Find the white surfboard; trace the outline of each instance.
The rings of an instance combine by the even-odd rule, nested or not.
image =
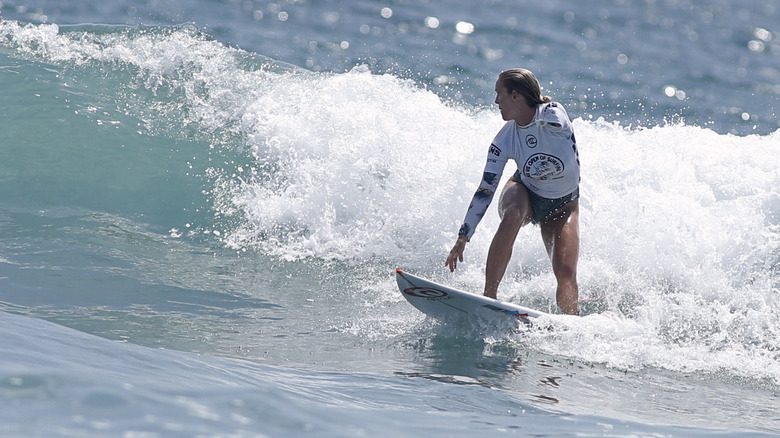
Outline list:
[[[528,324],[532,318],[549,315],[549,314],[515,304],[504,302],[481,295],[460,291],[407,273],[397,268],[396,279],[400,290],[409,303],[427,315],[439,319],[451,319],[460,317],[477,316],[488,320],[499,319],[503,320],[515,319]]]

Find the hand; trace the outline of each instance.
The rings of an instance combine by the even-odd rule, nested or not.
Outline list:
[[[454,246],[450,252],[448,257],[445,263],[445,266],[448,266],[451,272],[454,272],[457,266],[458,261],[462,262],[464,260],[463,255],[466,243],[468,242],[468,238],[464,235],[460,235]]]

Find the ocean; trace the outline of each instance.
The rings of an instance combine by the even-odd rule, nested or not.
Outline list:
[[[779,1],[598,0],[578,2],[526,0],[288,0],[284,1],[194,0],[1,0],[0,13],[0,437],[713,437],[780,436],[780,7]],[[443,266],[481,174],[490,141],[503,123],[493,99],[496,75],[511,67],[529,67],[572,118],[582,163],[579,282],[583,317],[552,319],[529,328],[443,323],[428,319],[405,301],[394,284],[396,268],[465,290],[480,292],[488,247],[499,220],[492,205],[454,274]],[[537,227],[521,229],[499,298],[555,314],[554,281]]]

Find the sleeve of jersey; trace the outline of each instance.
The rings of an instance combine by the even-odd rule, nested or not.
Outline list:
[[[482,219],[488,208],[498,187],[507,159],[499,148],[492,143],[481,182],[471,201],[463,223],[459,231],[459,235],[465,235],[469,240],[473,236],[476,227]]]
[[[541,112],[541,117],[537,123],[544,125],[550,130],[555,132],[569,129],[571,124],[571,123],[565,110],[561,105],[555,102],[550,103],[545,105]]]

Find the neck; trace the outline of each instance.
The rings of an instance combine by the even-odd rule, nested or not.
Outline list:
[[[520,126],[526,126],[533,122],[536,114],[536,107],[527,107],[527,109],[524,108],[522,112],[515,118],[515,122]]]

